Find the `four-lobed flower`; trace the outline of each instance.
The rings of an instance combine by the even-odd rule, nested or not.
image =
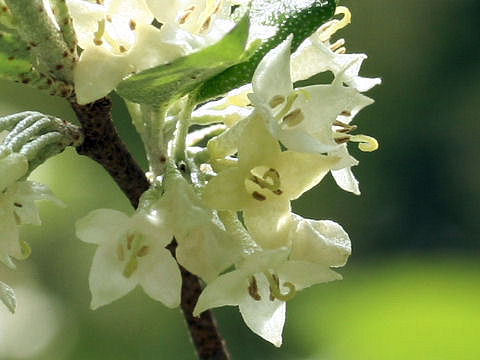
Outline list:
[[[340,77],[335,79],[332,84],[324,85],[313,85],[294,89],[291,75],[290,52],[291,36],[264,57],[255,71],[252,82],[254,92],[249,96],[255,106],[264,109],[266,123],[270,133],[288,149],[295,151],[310,153],[325,153],[341,159],[331,169],[333,175],[339,186],[345,190],[359,194],[358,183],[351,171],[351,166],[359,163],[347,153],[346,142],[358,142],[360,150],[367,151],[374,151],[378,145],[375,139],[364,135],[355,135],[349,134],[356,129],[356,125],[349,125],[353,118],[361,109],[373,102],[373,100],[361,94],[355,88],[344,86]]]
[[[243,259],[237,265],[235,270],[220,276],[215,280],[208,284],[200,296],[194,311],[196,315],[207,309],[228,305],[233,306],[238,305],[241,314],[248,327],[255,333],[278,347],[282,342],[282,332],[285,320],[286,302],[295,296],[296,292],[315,284],[338,280],[343,278],[329,267],[342,267],[350,254],[350,241],[345,231],[337,224],[331,221],[315,221],[292,214],[288,234],[290,247],[284,246],[275,249],[265,250],[257,247],[255,251],[244,255]]]
[[[264,248],[278,247],[280,243],[278,229],[285,227],[290,211],[290,201],[295,199],[318,183],[338,160],[338,158],[323,155],[290,151],[281,151],[278,141],[273,138],[265,126],[263,111],[257,111],[244,121],[248,122],[238,140],[238,160],[209,181],[203,192],[203,201],[213,209],[222,210],[243,211],[243,218],[248,229]]]
[[[181,277],[177,263],[165,247],[172,241],[172,234],[164,225],[161,218],[157,212],[148,213],[139,211],[130,217],[122,212],[109,209],[99,209],[93,211],[76,223],[76,233],[78,238],[85,242],[98,245],[90,272],[89,283],[92,296],[91,307],[95,309],[107,304],[123,296],[139,285],[152,298],[161,302],[168,307],[177,307],[180,302]]]

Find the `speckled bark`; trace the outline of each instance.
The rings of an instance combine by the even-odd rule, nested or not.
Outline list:
[[[211,311],[205,311],[197,318],[192,315],[195,306],[202,290],[201,284],[199,278],[181,266],[180,267],[182,279],[181,307],[195,347],[199,358],[203,360],[229,360],[230,358],[225,342],[218,330],[215,318]],[[177,244],[175,240],[168,247],[174,257]]]
[[[79,105],[72,100],[71,105],[76,114],[83,128],[85,140],[81,146],[77,147],[77,153],[90,157],[105,168],[128,198],[133,206],[137,207],[142,193],[148,189],[149,183],[143,171],[135,161],[126,148],[114,127],[111,116],[111,110],[112,104],[110,98],[103,98],[93,103],[85,105]],[[225,342],[218,331],[214,316],[211,311],[206,311],[197,318],[192,315],[194,308],[202,289],[199,278],[180,266],[182,277],[181,307],[194,345],[200,360],[230,360]],[[176,241],[173,241],[169,248],[173,256],[175,256]]]
[[[143,170],[139,166],[128,151],[118,134],[112,122],[111,113],[112,101],[108,98],[102,98],[93,103],[85,105],[79,105],[75,102],[71,102],[71,106],[77,115],[79,121],[83,129],[85,139],[82,145],[76,148],[78,153],[89,157],[97,162],[105,168],[128,198],[136,209],[141,194],[148,189],[149,184]]]

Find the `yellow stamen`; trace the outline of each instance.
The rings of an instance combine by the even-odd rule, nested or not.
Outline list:
[[[20,240],[20,245],[22,257],[24,260],[28,258],[30,255],[32,251],[31,248],[27,242],[22,240],[21,242]]]
[[[296,292],[295,285],[290,282],[283,283],[283,286],[289,288],[286,294],[281,293],[278,276],[270,274],[270,272],[266,271],[262,274],[264,274],[270,286],[271,297],[275,298],[281,301],[286,301],[290,300],[295,296]]]
[[[361,151],[367,152],[371,152],[377,150],[379,146],[378,142],[375,138],[365,135],[355,135],[350,137],[350,141],[357,142],[359,143],[358,146]]]
[[[100,45],[104,42],[100,39],[104,36],[105,32],[105,19],[101,19],[103,20],[98,21],[98,28],[97,32],[94,33],[94,38],[93,43],[94,41],[95,45]]]
[[[347,7],[341,6],[336,7],[335,15],[343,14],[343,18],[339,20],[335,19],[323,25],[320,29],[320,33],[319,37],[320,41],[326,41],[330,39],[332,35],[336,33],[339,30],[351,23],[351,13]]]

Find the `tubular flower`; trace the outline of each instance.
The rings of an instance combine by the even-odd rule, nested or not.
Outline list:
[[[260,245],[267,248],[278,247],[278,239],[273,241],[272,234],[276,234],[278,229],[284,227],[290,213],[290,201],[297,198],[302,194],[317,184],[338,160],[336,157],[287,151],[282,152],[278,143],[270,134],[265,126],[262,112],[256,111],[249,119],[238,141],[238,161],[209,181],[203,191],[203,199],[208,206],[218,210],[225,210],[242,211],[247,228],[255,238],[261,239]]]
[[[350,254],[350,240],[347,233],[339,225],[332,221],[315,221],[292,214],[290,219],[288,236],[290,245],[269,250],[262,250],[260,246],[251,247],[248,251],[244,251],[243,259],[238,263],[235,270],[220,276],[206,286],[197,303],[194,314],[198,315],[206,309],[229,305],[233,306],[237,305],[246,324],[254,332],[276,346],[280,346],[282,341],[282,331],[285,319],[286,302],[294,297],[296,292],[315,284],[342,279],[341,275],[331,270],[330,267],[342,267]]]
[[[340,39],[331,44],[330,37],[338,30],[344,27],[350,23],[351,15],[349,10],[344,7],[337,7],[336,11],[336,15],[343,14],[342,20],[333,20],[328,22],[322,26],[313,34],[302,43],[296,51],[292,54],[291,63],[292,81],[304,80],[321,72],[327,71],[331,71],[339,83],[344,83],[353,88],[361,92],[367,91],[376,85],[381,83],[381,78],[370,78],[362,77],[358,75],[362,63],[368,56],[364,54],[349,54],[345,53],[345,41]]]
[[[161,199],[155,206],[165,214],[165,222],[173,232],[178,245],[176,252],[177,261],[188,270],[202,278],[205,282],[209,282],[216,278],[219,274],[238,260],[240,252],[239,246],[235,242],[231,234],[227,232],[215,212],[203,205],[199,197],[179,172],[168,171],[165,177],[165,192]]]
[[[341,279],[341,276],[322,263],[293,260],[288,259],[289,250],[286,246],[272,250],[261,250],[245,256],[243,260],[234,271],[222,275],[208,285],[201,294],[194,311],[194,315],[198,315],[206,309],[228,305],[233,306],[237,305],[246,324],[252,331],[276,346],[281,346],[282,340],[282,332],[285,320],[286,302],[294,297],[296,292],[316,284]]]
[[[290,150],[309,153],[325,153],[340,158],[340,161],[334,164],[331,169],[337,184],[343,189],[359,194],[358,183],[351,172],[350,167],[359,163],[349,155],[346,146],[346,142],[358,142],[360,150],[367,151],[374,151],[378,146],[376,140],[368,136],[350,134],[357,126],[349,124],[354,116],[363,108],[374,101],[361,94],[354,88],[343,86],[341,81],[336,79],[331,85],[315,85],[294,89],[290,72],[290,37],[266,55],[262,60],[257,68],[253,77],[253,89],[254,93],[249,95],[254,105],[265,109],[267,126],[272,135]]]
[[[168,307],[177,307],[180,301],[181,276],[177,263],[165,247],[172,240],[172,234],[164,227],[157,213],[146,214],[139,212],[130,217],[121,212],[108,209],[98,209],[76,222],[76,234],[81,241],[98,245],[90,271],[89,284],[92,295],[91,308],[94,309],[110,303],[128,293],[139,284],[150,297],[161,302]]]

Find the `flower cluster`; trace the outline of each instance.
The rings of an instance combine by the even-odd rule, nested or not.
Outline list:
[[[359,194],[359,187],[351,168],[359,162],[348,153],[348,143],[355,142],[362,151],[374,151],[379,146],[373,137],[354,133],[358,126],[350,124],[356,114],[374,101],[361,93],[380,83],[379,79],[364,78],[357,75],[365,54],[346,54],[343,39],[330,44],[331,36],[350,21],[350,11],[339,6],[336,13],[344,16],[326,23],[291,54],[291,35],[268,53],[258,65],[251,83],[228,93],[223,98],[197,107],[184,98],[171,105],[158,120],[157,128],[163,129],[162,142],[146,144],[147,152],[161,155],[161,165],[151,167],[151,188],[143,195],[136,213],[131,217],[114,210],[96,210],[77,222],[77,236],[83,241],[98,245],[90,274],[91,308],[98,308],[122,296],[139,284],[148,295],[170,307],[178,306],[180,299],[181,279],[178,265],[165,247],[176,239],[176,262],[206,282],[193,314],[197,316],[208,309],[226,305],[238,306],[245,322],[253,332],[277,346],[281,346],[286,304],[296,292],[315,284],[341,279],[340,275],[331,269],[344,266],[351,251],[350,239],[342,227],[333,221],[306,219],[292,212],[291,202],[316,185],[330,172],[341,189]],[[107,1],[102,6],[79,0],[68,0],[77,30],[86,36],[79,41],[83,51],[75,75],[77,96],[81,102],[92,101],[106,94],[129,72],[135,72],[189,53],[217,40],[235,24],[229,18],[231,3],[222,1],[176,1],[168,7],[157,1]],[[318,84],[296,88],[295,83],[325,71],[333,72],[334,80],[328,84]],[[143,125],[151,118],[152,108],[130,106],[133,118],[140,117]],[[189,126],[194,124],[204,126],[188,134]],[[160,29],[152,25],[153,17],[163,24]],[[127,4],[132,8],[127,17],[123,7]]]
[[[78,103],[83,104],[88,103],[107,95],[126,75],[144,70],[170,61],[193,52],[217,41],[234,26],[234,22],[228,18],[230,14],[230,1],[226,0],[181,0],[169,1],[143,0],[107,0],[95,3],[85,0],[66,0],[73,19],[73,25],[78,38],[78,44],[83,50],[74,73],[75,90]],[[154,26],[154,20],[162,24],[161,28]]]

